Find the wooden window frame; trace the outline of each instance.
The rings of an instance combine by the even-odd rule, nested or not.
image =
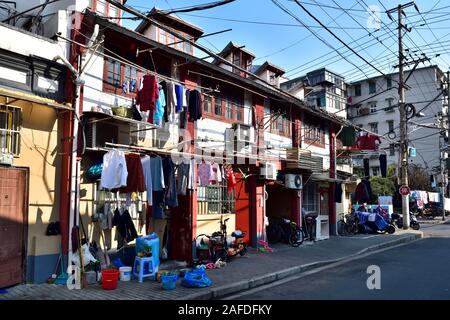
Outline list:
[[[104,92],[112,93],[118,95],[129,98],[136,98],[137,93],[140,82],[143,76],[143,73],[135,67],[130,67],[136,70],[136,88],[135,92],[130,92],[123,94],[122,86],[126,78],[125,72],[128,68],[129,71],[130,66],[124,64],[117,61],[113,59],[105,58],[104,61],[103,87]],[[119,86],[117,87],[113,85],[108,82],[108,60],[113,60],[120,65],[119,71],[120,69],[120,79]]]
[[[211,106],[210,110],[205,110],[205,103],[203,103],[203,112],[205,117],[227,123],[244,123],[244,106],[242,100],[234,98],[230,98],[219,96],[204,97],[203,98],[211,101]],[[221,115],[217,115],[215,111],[216,105],[216,100],[221,98]],[[226,104],[228,100],[231,105],[232,115],[231,113],[231,118],[227,116],[226,111],[227,113]],[[241,119],[238,119],[237,115],[238,113],[241,115]]]
[[[303,142],[306,144],[322,148],[325,148],[325,140],[326,132],[321,126],[308,124],[303,124]]]

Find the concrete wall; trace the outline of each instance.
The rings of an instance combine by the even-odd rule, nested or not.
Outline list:
[[[412,132],[409,136],[411,142],[409,145],[417,148],[417,156],[414,158],[410,158],[410,162],[417,164],[429,169],[439,164],[439,146],[438,135],[433,135],[427,138],[421,138],[437,132],[437,129],[423,128],[415,129],[412,121],[422,124],[431,124],[436,122],[435,115],[442,110],[442,103],[439,98],[428,106],[429,102],[434,99],[439,92],[440,81],[435,68],[426,68],[416,69],[409,79],[407,83],[411,89],[405,90],[405,99],[406,103],[413,103],[417,111],[425,107],[427,107],[422,111],[426,117],[411,119],[408,128],[408,132]],[[384,109],[388,107],[388,103],[387,99],[393,99],[392,103],[396,105],[398,102],[398,96],[395,81],[398,81],[398,73],[392,76],[392,89],[378,95],[362,103],[361,108],[369,107],[370,102],[377,102],[377,112],[363,116],[356,116],[356,108],[354,107],[349,110],[349,115],[353,116],[351,120],[354,124],[361,125],[366,129],[370,129],[369,123],[378,123],[378,133],[387,136],[389,130],[388,125],[388,120],[393,120],[394,124],[395,140],[399,138],[399,121],[400,117],[398,108],[394,107],[393,111],[385,111]],[[353,105],[374,95],[369,93],[369,85],[367,80],[361,83],[361,96],[354,96],[354,86],[349,90],[352,100]],[[376,93],[375,94],[387,89],[387,83],[385,79],[381,77],[379,78],[373,78],[376,82]],[[391,156],[389,150],[387,149],[388,163],[397,165],[398,157],[398,150]],[[370,161],[370,167],[379,167],[379,162],[377,157]],[[386,140],[382,139],[381,148],[388,148],[390,143]],[[409,76],[409,72],[405,72],[405,78]]]

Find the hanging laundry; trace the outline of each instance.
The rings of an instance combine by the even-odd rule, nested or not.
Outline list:
[[[175,84],[176,105],[176,109],[174,110],[178,113],[181,112],[186,102],[185,94],[185,90],[181,85],[177,84]]]
[[[181,113],[180,111],[179,125],[180,129],[185,129],[187,128],[188,112],[186,107],[183,107]]]
[[[202,118],[202,98],[201,93],[197,90],[190,90],[189,92],[188,107],[189,117],[189,121],[194,121],[198,120]]]
[[[188,185],[188,189],[191,190],[195,190],[197,186],[196,187],[195,171],[195,167],[196,163],[195,159],[191,159],[190,162],[189,176]]]
[[[358,137],[357,141],[359,149],[364,150],[377,150],[379,145],[375,143],[377,142],[381,143],[381,141],[379,137],[378,136],[367,133],[368,134],[363,134],[362,136]]]
[[[165,157],[162,161],[163,170],[164,176],[164,180],[166,185],[165,192],[165,201],[167,206],[172,207],[178,207],[177,191],[174,164],[170,157]]]
[[[364,182],[360,182],[357,186],[355,192],[355,201],[359,203],[365,203],[370,202],[370,199],[368,191],[365,183]]]
[[[178,166],[177,178],[178,182],[178,194],[182,195],[186,195],[186,192],[189,186],[190,174],[190,161],[187,163],[183,162],[180,164]]]
[[[157,81],[155,76],[148,74],[143,77],[142,84],[142,89],[138,91],[137,98],[136,96],[136,101],[139,106],[141,111],[154,111],[156,102],[159,97],[159,93]],[[151,121],[149,120],[148,122],[152,122],[154,117],[151,117]]]
[[[150,165],[151,173],[152,185],[153,191],[162,191],[165,187],[164,174],[162,164],[162,158],[159,156],[155,156],[150,158]]]
[[[159,90],[159,95],[157,100],[154,114],[153,119],[153,123],[157,125],[161,126],[164,114],[166,103],[164,91],[162,87],[160,87]]]
[[[382,177],[386,177],[387,175],[387,156],[385,154],[381,154],[379,157],[380,165],[380,169]]]
[[[352,126],[345,126],[347,127],[343,127],[342,132],[341,130],[340,136],[343,146],[355,146],[357,141],[357,133],[354,127]]]
[[[440,201],[439,193],[432,192],[428,192],[428,198],[429,202],[432,202],[439,203]]]
[[[222,182],[222,180],[221,170],[218,163],[213,162],[210,166],[210,180],[209,178],[210,184],[216,185]]]
[[[201,186],[205,186],[209,185],[211,174],[211,169],[210,164],[206,163],[203,159],[202,162],[198,165],[197,172],[198,178],[200,185]]]
[[[425,191],[420,191],[422,202],[423,200],[424,205],[427,204],[428,204],[428,193]]]
[[[393,203],[393,197],[391,196],[379,196],[378,199],[378,203],[381,205],[392,205]]]
[[[173,82],[169,81],[165,82],[164,81],[166,88],[166,106],[165,110],[168,117],[175,112],[176,101],[175,86]]]
[[[151,157],[146,155],[141,158],[141,162],[143,170],[144,178],[145,183],[147,192],[147,202],[150,207],[153,203],[152,197],[153,191],[152,182]]]
[[[123,94],[128,94],[129,92],[129,81],[124,81],[126,82],[123,82],[122,86]]]
[[[104,215],[100,215],[99,221],[99,225],[102,230],[108,230],[112,229],[113,225],[113,212],[111,206],[111,205],[108,201],[106,204],[105,202],[103,214]]]
[[[342,203],[342,195],[343,191],[342,184],[343,183],[337,182],[335,184],[335,202],[338,203]]]
[[[101,177],[100,188],[111,190],[127,186],[127,182],[128,172],[124,152],[115,149],[106,153],[103,157],[103,164]]]
[[[114,214],[113,221],[113,226],[116,226],[118,231],[120,235],[127,243],[132,241],[138,237],[138,235],[131,217],[128,211],[126,210],[121,214],[120,215],[119,209],[116,209]]]
[[[370,161],[368,158],[364,158],[366,159],[363,159],[364,173],[364,177],[369,177],[370,175],[370,169],[369,165]]]
[[[232,167],[231,168],[231,165],[225,169],[225,177],[226,177],[228,193],[231,193],[232,191],[235,187],[237,183],[236,182],[236,181]]]
[[[129,82],[129,92],[136,92],[137,85],[137,81],[135,79],[131,79]]]
[[[141,192],[146,191],[145,180],[141,160],[140,156],[137,154],[128,154],[125,156],[128,174],[126,187],[120,189],[120,192],[124,193]]]
[[[132,105],[131,107],[133,119],[138,121],[142,121],[142,116],[135,103],[134,98],[132,101]]]

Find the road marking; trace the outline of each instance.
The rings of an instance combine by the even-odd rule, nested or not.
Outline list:
[[[348,258],[344,258],[341,260],[331,264],[311,270],[289,277],[282,279],[254,288],[234,294],[230,296],[222,298],[218,300],[235,300],[240,298],[240,297],[259,292],[268,289],[272,287],[281,285],[285,283],[300,279],[309,275],[315,274],[325,270],[337,267],[348,263],[357,260],[382,252],[403,246],[411,244],[423,239],[424,238],[419,238],[412,241],[395,245],[391,247],[381,249],[373,251],[370,251],[367,253]]]

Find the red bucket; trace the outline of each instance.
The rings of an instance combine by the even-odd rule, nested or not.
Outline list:
[[[103,270],[102,273],[102,288],[106,290],[113,290],[117,288],[117,285],[120,273],[118,270]]]

